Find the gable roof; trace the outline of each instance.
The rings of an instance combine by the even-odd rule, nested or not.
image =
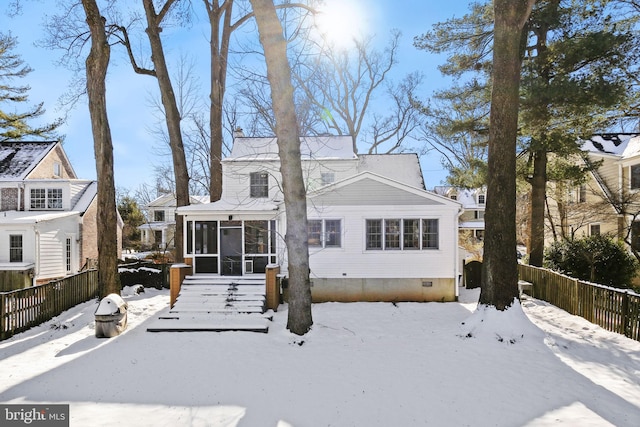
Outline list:
[[[303,160],[334,159],[356,159],[357,157],[353,150],[353,145],[351,136],[308,136],[300,138],[301,144],[301,157]],[[231,153],[222,161],[257,160],[279,160],[277,141],[277,137],[236,137],[233,146]]]
[[[147,204],[145,208],[160,207],[176,207],[176,196],[172,193],[167,193],[158,197]],[[190,195],[190,204],[198,204],[205,203],[209,202],[210,196],[198,196]]]
[[[405,184],[371,172],[363,172],[308,194],[308,198],[315,204],[348,206],[353,205],[385,205],[389,206],[410,205],[435,205],[456,207],[461,210],[461,203],[422,189]]]
[[[595,134],[590,139],[583,141],[581,148],[582,151],[599,154],[606,154],[624,157],[630,157],[632,152],[636,153],[632,155],[639,154],[638,147],[640,143],[640,138],[638,138],[638,134],[632,133],[605,133],[601,134]]]
[[[357,168],[358,172],[369,172],[395,180],[410,186],[426,190],[418,155],[417,153],[395,153],[393,154],[374,154],[360,155]]]
[[[28,175],[48,153],[52,151],[59,142],[25,142],[21,141],[19,142],[0,142],[0,179],[17,180],[24,180]]]

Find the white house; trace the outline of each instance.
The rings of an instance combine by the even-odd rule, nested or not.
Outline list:
[[[141,242],[144,248],[159,249],[157,250],[173,249],[175,246],[175,222],[176,208],[177,204],[175,195],[171,193],[167,193],[161,195],[145,206],[147,213],[148,222],[137,227],[141,232]],[[210,198],[207,196],[192,196],[190,198],[190,204],[197,204],[207,202]]]
[[[467,234],[479,242],[484,240],[486,197],[487,191],[486,187],[471,189],[458,188],[450,186],[438,186],[433,189],[435,193],[458,201],[463,206],[464,212],[460,217],[459,228],[460,231]]]
[[[417,154],[359,155],[353,152],[351,137],[347,136],[302,137],[301,147],[304,175],[308,190],[309,247],[313,301],[452,301],[456,299],[459,274],[458,251],[458,218],[462,211],[460,202],[426,191]],[[178,208],[185,221],[185,260],[193,265],[194,274],[244,275],[263,273],[268,264],[278,264],[286,275],[287,261],[284,239],[286,215],[282,192],[276,138],[235,138],[232,154],[223,160],[223,192],[221,201]]]
[[[97,227],[96,223],[97,203],[97,181],[78,179],[60,143],[56,142],[2,142],[0,146],[0,276],[0,291],[5,291],[61,277],[78,272],[90,260],[97,259]],[[121,241],[121,235],[113,236]]]

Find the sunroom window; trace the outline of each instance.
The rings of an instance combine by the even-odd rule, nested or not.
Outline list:
[[[404,250],[439,249],[439,224],[438,219],[392,218],[394,219],[368,219],[365,223],[365,246],[366,250]]]
[[[308,245],[311,247],[323,247],[327,248],[332,247],[341,247],[342,235],[341,225],[343,221],[334,219],[327,219],[323,220],[308,220]]]

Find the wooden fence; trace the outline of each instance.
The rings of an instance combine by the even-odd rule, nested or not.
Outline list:
[[[98,270],[89,270],[58,280],[52,281],[46,284],[13,291],[0,293],[0,340],[4,340],[18,333],[49,320],[66,310],[78,304],[89,300],[97,296],[98,284]]]
[[[519,278],[533,284],[532,296],[550,303],[570,313],[581,317],[610,331],[622,334],[629,338],[640,341],[640,295],[630,290],[619,289],[585,282],[545,269],[519,263]]]

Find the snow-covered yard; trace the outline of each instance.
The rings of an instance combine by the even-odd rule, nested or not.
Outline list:
[[[282,426],[530,426],[553,425],[580,426],[640,426],[640,343],[604,330],[538,300],[528,299],[521,304],[531,323],[516,309],[494,322],[489,315],[471,317],[479,292],[461,289],[461,303],[327,303],[313,306],[314,328],[303,338],[286,332],[286,306],[280,306],[268,334],[237,332],[215,333],[148,333],[145,324],[168,306],[168,291],[147,290],[144,294],[125,297],[129,304],[129,325],[126,333],[111,339],[95,339],[93,317],[96,301],[78,305],[52,321],[0,343],[0,403],[69,403],[72,426]],[[516,344],[507,343],[516,330]],[[472,338],[463,338],[471,331]]]

